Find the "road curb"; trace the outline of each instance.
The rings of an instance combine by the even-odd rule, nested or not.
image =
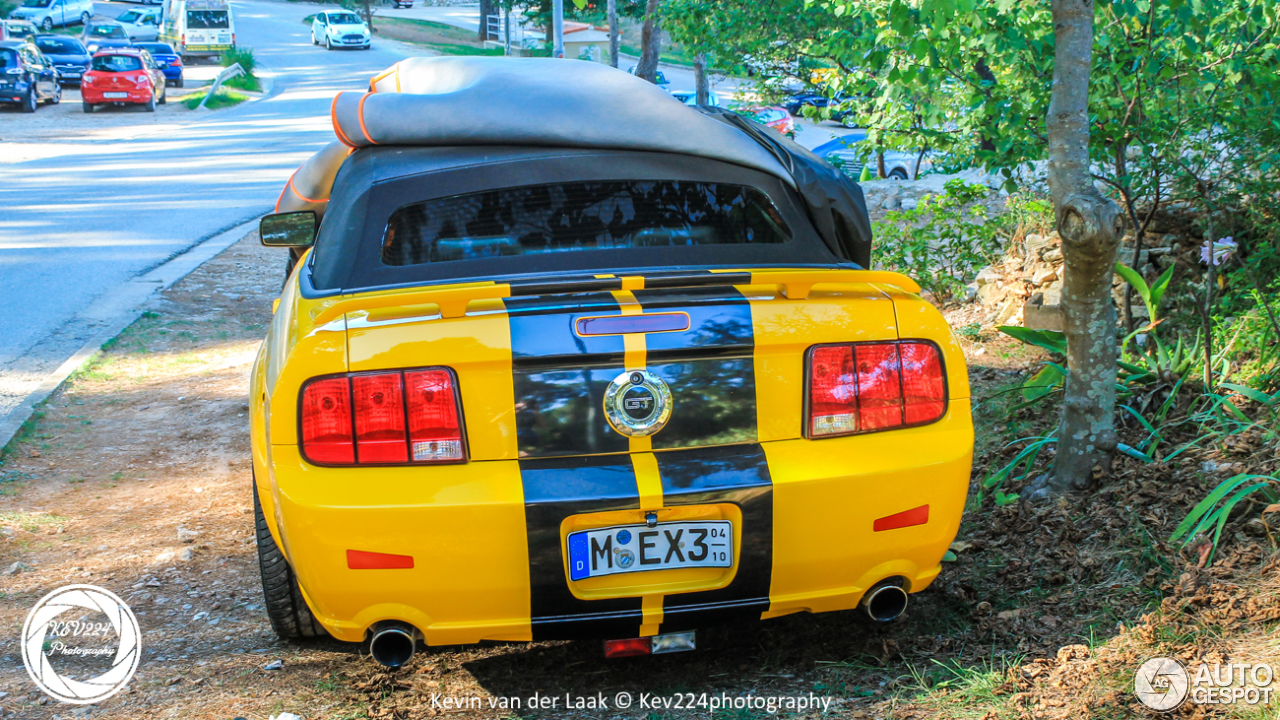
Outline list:
[[[70,321],[90,320],[106,323],[101,330],[51,373],[0,422],[0,449],[6,448],[40,403],[44,401],[73,374],[99,355],[103,346],[118,335],[141,316],[147,303],[159,292],[166,289],[241,239],[257,225],[256,217],[203,240],[151,270],[133,278],[95,300],[92,306]]]

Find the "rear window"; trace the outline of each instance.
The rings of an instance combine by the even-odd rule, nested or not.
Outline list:
[[[192,29],[229,29],[228,11],[210,10],[187,10],[187,28]]]
[[[39,38],[36,43],[40,51],[46,54],[57,55],[84,54],[84,49],[77,41],[69,39],[53,38]]]
[[[100,55],[93,58],[92,63],[92,69],[96,71],[105,72],[124,72],[137,71],[142,69],[142,64],[140,59],[135,56],[115,55]]]
[[[87,34],[88,36],[96,38],[128,38],[127,34],[121,26],[115,25],[98,25],[91,26]]]
[[[754,188],[734,184],[685,181],[642,180],[577,182],[507,188],[414,203],[399,208],[390,216],[382,246],[381,261],[390,267],[502,257],[613,249],[776,244],[788,242],[792,235],[781,214],[765,194]]]
[[[149,51],[154,55],[158,54],[163,55],[173,55],[175,53],[172,47],[166,44],[160,43],[135,43],[134,46]]]
[[[19,63],[16,51],[5,49],[0,49],[0,68],[10,68],[19,67]]]

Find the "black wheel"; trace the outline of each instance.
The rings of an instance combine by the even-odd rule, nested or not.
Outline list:
[[[184,81],[183,76],[180,75],[175,82],[175,87],[180,88],[184,88]]]
[[[96,105],[85,101],[82,104],[85,113],[92,113],[96,110]]]
[[[316,38],[314,34],[314,30],[312,30],[311,33],[311,41],[313,45],[319,45],[319,41]]]
[[[51,17],[46,17],[42,22],[40,27],[46,32],[52,31],[54,24]]]
[[[149,113],[154,113],[156,110],[157,101],[153,90],[153,93],[145,105],[145,111]]]
[[[334,50],[332,43],[330,38],[326,37],[325,41],[326,49],[330,51]]]
[[[36,111],[38,104],[38,99],[36,89],[33,82],[29,89],[28,95],[21,105],[21,111],[25,113],[33,113]]]
[[[86,11],[81,13],[80,20],[81,25],[88,25],[91,19],[90,13]]]
[[[893,179],[904,180],[909,180],[907,173],[904,169],[900,168],[895,168],[889,173],[888,177]]]
[[[271,534],[259,500],[255,480],[253,487],[257,545],[260,569],[266,609],[273,629],[281,639],[295,641],[327,637],[327,633],[314,617],[302,596],[294,574]]]
[[[62,98],[62,88],[61,84],[55,83],[55,88],[54,93],[52,97],[49,101],[50,105],[55,105],[59,104]]]
[[[163,82],[158,89],[160,96],[158,102],[159,105],[164,105],[167,101],[167,84]]]

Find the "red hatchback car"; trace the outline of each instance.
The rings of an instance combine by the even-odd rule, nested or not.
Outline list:
[[[157,104],[164,104],[166,100],[166,85],[163,72],[147,51],[135,48],[113,48],[102,50],[93,56],[90,69],[82,78],[81,91],[85,113],[93,112],[100,104],[143,104],[148,112],[154,112]]]

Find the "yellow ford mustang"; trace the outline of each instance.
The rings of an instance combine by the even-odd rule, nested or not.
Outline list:
[[[594,63],[496,58],[429,58],[403,62],[373,80],[369,93],[340,93],[330,113],[338,140],[298,170],[262,226],[263,243],[301,250],[253,369],[251,424],[260,558],[268,612],[279,636],[370,640],[374,659],[394,667],[408,660],[416,646],[587,637],[603,639],[613,656],[692,649],[697,628],[721,622],[862,607],[878,620],[892,619],[934,579],[959,526],[971,467],[972,433],[965,363],[944,320],[906,276],[869,270],[870,232],[860,189],[829,166],[779,136],[723,111],[688,107],[634,76]]]

